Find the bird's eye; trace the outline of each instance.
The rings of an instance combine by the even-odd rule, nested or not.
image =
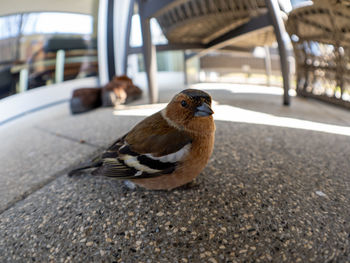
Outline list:
[[[182,106],[185,107],[188,105],[186,101],[184,100],[182,100],[181,103]]]

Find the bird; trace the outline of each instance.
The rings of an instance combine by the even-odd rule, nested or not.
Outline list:
[[[214,148],[215,126],[211,105],[212,99],[208,93],[198,89],[185,89],[174,96],[165,108],[144,119],[123,136],[118,139],[108,148],[90,161],[75,168],[67,174],[71,176],[86,169],[95,168],[92,174],[127,180],[143,188],[151,190],[170,190],[190,183],[197,177],[207,164]]]

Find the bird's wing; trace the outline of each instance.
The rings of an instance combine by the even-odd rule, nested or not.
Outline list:
[[[154,177],[173,172],[178,164],[189,151],[191,147],[191,137],[186,133],[170,126],[163,118],[159,112],[141,122],[125,136],[118,140],[102,154],[102,165],[98,170],[99,173],[105,176],[123,179],[134,179]]]

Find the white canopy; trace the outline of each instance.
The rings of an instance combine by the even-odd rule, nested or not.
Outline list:
[[[61,0],[57,1],[53,0],[30,0],[32,1],[24,0],[0,0],[0,16],[11,15],[11,14],[33,12],[69,12],[85,14],[93,14],[93,5],[94,1],[99,1],[97,0]]]

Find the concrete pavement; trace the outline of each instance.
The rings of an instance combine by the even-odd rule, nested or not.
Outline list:
[[[121,110],[102,108],[82,115],[70,116],[67,104],[62,104],[25,116],[0,127],[0,137],[2,141],[0,183],[0,262],[242,262],[350,262],[350,164],[348,154],[350,150],[350,112],[311,100],[293,98],[291,107],[282,107],[280,96],[255,92],[248,93],[230,86],[209,85],[196,87],[207,89],[218,103],[215,108],[217,129],[214,153],[207,167],[192,186],[170,191],[129,190],[120,182],[86,174],[68,179],[66,173],[69,168],[98,152],[127,131],[147,113],[158,110],[161,106],[147,106],[146,110],[133,105]],[[175,91],[167,90],[160,93],[161,100],[166,103]]]

